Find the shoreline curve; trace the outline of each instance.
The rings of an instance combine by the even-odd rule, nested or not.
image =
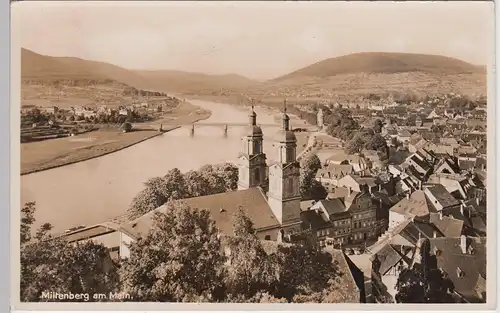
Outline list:
[[[126,145],[111,151],[107,151],[101,154],[98,154],[79,160],[70,161],[66,163],[55,165],[45,167],[26,171],[21,171],[20,176],[23,176],[40,172],[66,166],[71,165],[82,162],[97,158],[117,152],[126,149],[150,139],[157,137],[163,134],[177,129],[183,127],[178,125],[171,125],[171,128],[157,133],[150,136],[137,141]],[[194,123],[207,119],[212,115],[210,111],[206,117],[195,120],[191,122]]]

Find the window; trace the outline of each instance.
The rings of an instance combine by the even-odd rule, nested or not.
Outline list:
[[[260,154],[261,152],[261,145],[259,141],[254,141],[253,144],[253,153],[256,154]]]
[[[254,176],[255,182],[260,182],[260,168],[259,170],[258,168],[254,170]]]
[[[296,150],[292,147],[287,147],[286,150],[286,161],[287,163],[294,162],[295,160],[294,150]]]

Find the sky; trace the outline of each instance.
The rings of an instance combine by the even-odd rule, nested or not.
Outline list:
[[[12,36],[19,45],[44,55],[77,57],[90,60],[103,61],[131,69],[176,70],[214,74],[234,73],[261,80],[277,77],[321,60],[357,52],[400,52],[445,55],[479,65],[487,65],[493,53],[494,15],[493,2],[267,2],[117,2],[47,2],[29,1],[12,4]]]

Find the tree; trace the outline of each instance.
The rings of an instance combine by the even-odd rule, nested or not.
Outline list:
[[[33,216],[35,209],[35,203],[26,203],[22,210],[21,225],[21,287],[21,301],[35,302],[42,301],[57,301],[57,299],[44,299],[42,295],[47,292],[55,292],[69,294],[89,294],[102,293],[106,294],[116,291],[119,279],[116,267],[110,257],[108,249],[102,245],[95,244],[91,241],[74,245],[61,238],[54,238],[48,233],[53,227],[47,223],[42,225],[34,237],[28,235],[35,220]],[[63,301],[84,301],[78,299],[60,300]],[[88,301],[96,301],[90,297]]]
[[[347,154],[353,154],[361,152],[365,143],[363,139],[359,135],[355,135],[350,141],[348,141],[345,147],[345,150]]]
[[[130,122],[126,122],[121,125],[121,130],[124,132],[130,132],[132,129],[132,124]]]
[[[376,134],[368,140],[365,145],[365,148],[368,150],[374,150],[381,151],[385,152],[387,148],[387,143],[384,137],[383,138],[380,134]]]
[[[396,149],[399,145],[400,147],[400,143],[397,138],[397,137],[392,137],[391,140],[392,147],[393,145]]]
[[[397,293],[395,297],[396,302],[401,303],[455,303],[452,292],[454,288],[453,284],[437,267],[436,257],[431,255],[429,239],[421,240],[420,255],[420,263],[416,263],[413,267],[403,270],[400,274],[397,281],[396,286]]]
[[[237,188],[238,174],[238,170],[236,166],[228,163],[213,165],[206,165],[195,171],[190,171],[184,174],[177,168],[172,169],[163,177],[152,178],[145,183],[145,189],[138,194],[133,200],[131,206],[128,211],[129,218],[136,218],[164,204],[169,200],[175,200],[226,192]]]
[[[31,240],[31,226],[35,221],[34,215],[35,209],[35,202],[29,202],[25,204],[21,210],[21,218],[20,231],[21,235],[20,240],[21,244],[25,244]]]
[[[383,125],[382,121],[380,119],[376,119],[374,123],[373,129],[375,133],[380,133],[382,129]]]
[[[226,191],[236,190],[238,186],[238,167],[233,164],[226,162],[227,163],[217,164],[213,167],[218,175],[225,181],[225,187]]]
[[[121,290],[132,295],[134,301],[160,301],[164,302],[219,301],[224,297],[223,288],[223,269],[224,257],[221,253],[221,244],[215,222],[210,219],[209,212],[205,210],[195,210],[178,201],[169,201],[165,213],[155,213],[153,226],[147,234],[130,245],[130,257],[124,260],[120,269],[120,275],[122,282]]]
[[[321,167],[321,162],[316,154],[312,153],[307,153],[300,161],[300,167],[299,186],[300,194],[303,199],[309,199],[313,198],[317,200],[326,198],[326,196],[318,199],[314,197],[322,196],[324,194],[320,191],[322,186],[320,185],[314,184],[315,178],[317,172]]]
[[[257,238],[252,221],[246,216],[242,210],[238,210],[233,220],[233,229],[234,237],[227,237],[227,246],[231,252],[229,258],[230,265],[226,268],[225,283],[225,289],[229,296],[239,302],[245,302],[245,299],[250,299],[263,290],[270,290],[272,285],[277,283],[279,270],[278,266],[266,252],[263,247],[261,241]]]

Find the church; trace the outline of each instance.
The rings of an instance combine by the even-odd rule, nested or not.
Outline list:
[[[296,156],[297,143],[295,134],[290,128],[290,120],[285,107],[282,117],[282,127],[273,137],[275,153],[275,159],[267,164],[267,159],[263,149],[263,131],[257,124],[257,117],[253,107],[249,115],[249,122],[244,131],[242,138],[242,145],[238,160],[239,173],[238,190],[222,193],[179,200],[194,209],[203,209],[209,211],[211,217],[222,235],[233,236],[233,220],[236,213],[241,207],[254,224],[259,240],[288,241],[292,238],[297,238],[302,229],[301,210],[301,200],[299,188],[299,174],[300,166]],[[166,204],[146,214],[123,224],[117,224],[113,222],[106,222],[65,234],[66,239],[71,242],[90,240],[101,243],[110,248],[112,252],[121,257],[128,257],[130,252],[128,244],[147,234],[152,226],[155,212],[164,212],[168,209]],[[267,184],[269,191],[264,191]]]
[[[233,235],[232,225],[234,216],[238,209],[242,208],[246,214],[253,222],[259,238],[265,240],[285,240],[293,234],[301,232],[301,201],[299,187],[299,174],[300,166],[296,156],[297,143],[295,134],[290,128],[290,119],[286,112],[286,105],[282,117],[282,127],[273,137],[276,160],[272,160],[268,166],[266,154],[263,149],[263,131],[257,124],[257,116],[252,105],[248,123],[241,138],[242,144],[238,160],[239,175],[238,190],[223,193],[180,200],[192,208],[208,210],[217,227],[223,235]],[[120,227],[121,231],[132,240],[146,234],[150,228],[154,211],[166,211],[166,204]],[[268,185],[269,192],[264,191],[264,185]]]

